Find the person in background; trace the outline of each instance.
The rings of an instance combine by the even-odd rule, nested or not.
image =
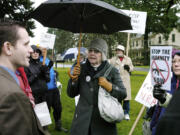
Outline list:
[[[91,41],[91,42],[88,48],[88,55],[87,59],[85,63],[80,65],[75,65],[73,71],[72,75],[70,75],[70,77],[67,88],[67,93],[69,97],[73,98],[78,95],[80,95],[79,101],[76,107],[75,113],[74,114],[74,118],[72,122],[71,130],[70,131],[70,135],[117,135],[117,132],[116,123],[110,123],[101,118],[98,107],[98,95],[99,87],[101,86],[102,87],[120,102],[126,97],[126,90],[123,84],[118,71],[117,69],[113,67],[108,77],[107,78],[103,77],[104,74],[107,69],[111,66],[108,62],[107,60],[108,48],[106,41],[102,39],[98,38],[96,39]]]
[[[32,53],[32,49],[29,45],[29,36],[26,30],[24,25],[17,21],[5,18],[1,18],[0,21],[0,134],[3,135],[45,135],[43,128],[42,128],[38,119],[36,116],[31,103],[29,99],[26,95],[22,90],[20,86],[20,83],[15,73],[19,67],[29,67],[30,53]]]
[[[131,91],[131,89],[130,74],[133,70],[133,68],[134,68],[130,57],[128,57],[124,54],[125,50],[124,46],[120,45],[119,44],[116,48],[116,56],[110,59],[110,64],[111,64],[117,68],[119,70],[121,78],[122,78],[123,83],[126,89],[127,95],[127,96],[123,101],[123,105],[125,120],[130,120],[129,112],[130,110]]]
[[[26,74],[31,88],[32,90],[33,95],[35,99],[35,103],[37,104],[46,101],[46,93],[48,88],[47,87],[46,83],[50,81],[49,69],[48,66],[44,65],[40,62],[41,50],[34,45],[32,45],[33,52],[31,53],[30,62],[30,66],[26,68],[25,69]]]
[[[177,51],[176,53],[175,51],[172,62],[172,67],[173,75],[171,81],[171,89],[172,90],[168,91],[162,89],[160,84],[156,84],[154,87],[153,92],[153,96],[159,101],[157,105],[156,106],[151,122],[151,125],[152,135],[166,135],[167,133],[171,134],[171,131],[167,131],[174,128],[168,128],[168,126],[170,127],[174,126],[172,121],[172,119],[176,119],[176,116],[171,116],[173,117],[166,116],[166,118],[165,119],[169,118],[169,125],[168,122],[166,120],[162,120],[164,123],[165,121],[167,122],[163,124],[159,124],[162,125],[166,124],[164,131],[159,131],[162,127],[161,125],[156,133],[156,131],[157,125],[163,116],[166,111],[166,107],[167,107],[171,99],[174,92],[177,91],[178,91],[179,86],[180,70],[180,51]],[[169,107],[169,108],[174,107],[175,103],[174,105],[170,104]],[[173,114],[177,112],[172,112]],[[176,122],[174,123],[175,125],[176,123]],[[166,131],[168,132],[163,132]],[[173,130],[172,133],[174,132]],[[174,133],[173,135],[175,135]]]
[[[47,83],[47,87],[48,87],[46,94],[46,101],[50,112],[52,107],[53,111],[53,115],[55,122],[55,130],[59,131],[68,132],[68,130],[66,128],[62,127],[61,117],[62,115],[62,106],[60,96],[59,90],[57,84],[57,80],[59,79],[58,76],[58,72],[56,72],[53,68],[53,61],[52,61],[48,58],[46,56],[45,62],[46,66],[47,64],[50,70],[50,82]],[[42,52],[42,55],[40,59],[41,63],[43,60],[43,56],[45,56],[46,50],[45,48],[41,48]]]

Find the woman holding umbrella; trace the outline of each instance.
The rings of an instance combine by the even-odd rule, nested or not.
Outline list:
[[[106,78],[102,77],[107,69],[111,66],[110,65],[107,61],[107,55],[108,47],[106,42],[102,39],[96,39],[92,41],[91,42],[88,49],[88,57],[86,63],[80,65],[80,66],[76,65],[73,70],[73,77],[71,74],[70,77],[71,77],[68,83],[67,92],[68,96],[72,97],[73,98],[79,94],[80,96],[79,102],[78,102],[74,116],[71,129],[70,131],[70,135],[94,135],[92,134],[101,135],[117,135],[117,133],[116,124],[107,122],[102,118],[101,118],[98,107],[98,95],[99,87],[101,86],[120,102],[126,97],[126,90],[123,84],[118,71],[117,69],[113,67],[108,77]]]

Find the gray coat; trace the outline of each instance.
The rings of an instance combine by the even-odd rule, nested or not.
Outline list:
[[[98,90],[99,92],[98,78],[104,75],[105,71],[107,70],[110,65],[108,62],[104,62],[99,68],[100,70],[96,72],[96,71],[91,70],[94,68],[91,67],[90,69],[90,65],[88,61],[85,64],[81,65],[81,73],[78,80],[75,84],[72,84],[72,80],[70,78],[68,85],[67,92],[69,96],[73,98],[74,97],[79,94],[80,94],[80,98],[77,106],[75,112],[70,133],[70,135],[117,135],[117,133],[116,124],[107,122],[103,119],[100,116],[100,114],[98,108]],[[112,83],[112,91],[110,94],[121,102],[126,96],[126,90],[123,84],[118,71],[114,66],[107,78],[108,81]]]
[[[2,68],[0,68],[0,135],[44,135],[44,132],[36,116],[35,115],[34,111],[28,97],[26,96],[22,90],[18,85],[15,80],[7,71]]]

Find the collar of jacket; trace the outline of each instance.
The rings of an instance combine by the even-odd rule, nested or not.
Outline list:
[[[84,75],[87,76],[89,75],[91,78],[97,78],[104,75],[104,74],[106,70],[110,65],[107,61],[103,61],[101,65],[97,68],[97,71],[94,70],[94,67],[91,66],[88,60],[87,60],[85,64],[84,71]]]

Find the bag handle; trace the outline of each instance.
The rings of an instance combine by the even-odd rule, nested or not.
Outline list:
[[[107,77],[112,69],[113,67],[111,64],[104,74],[104,77]]]

